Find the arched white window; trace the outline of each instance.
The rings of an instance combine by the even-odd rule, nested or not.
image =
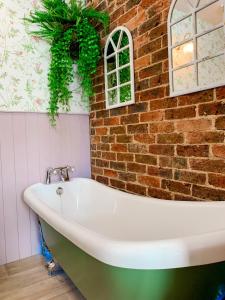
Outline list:
[[[115,108],[135,103],[134,86],[134,77],[133,54],[133,44],[132,37],[130,31],[126,27],[120,26],[113,30],[109,36],[106,42],[105,50],[104,54],[105,72],[105,82],[106,104],[106,108]]]
[[[225,19],[224,14],[224,0],[174,0],[171,5],[168,22],[169,42],[169,61],[170,83],[170,92],[171,96],[179,95],[207,89],[220,86],[225,84],[225,38],[224,23]]]

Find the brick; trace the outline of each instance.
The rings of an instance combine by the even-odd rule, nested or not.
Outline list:
[[[118,172],[113,170],[108,169],[104,169],[104,176],[109,177],[117,177],[118,176]]]
[[[170,192],[160,189],[158,189],[150,187],[149,189],[148,187],[148,196],[155,198],[169,200],[173,199],[172,198],[172,194]]]
[[[109,162],[105,160],[97,159],[96,160],[96,166],[99,167],[108,168],[109,166]]]
[[[208,157],[209,155],[209,146],[207,145],[177,145],[177,153],[179,156],[190,157]]]
[[[162,177],[165,178],[172,179],[173,173],[172,174],[172,169],[158,167],[156,166],[148,166],[148,168],[147,172],[149,175]]]
[[[157,155],[168,155],[173,156],[174,154],[174,146],[166,145],[150,145],[149,148],[149,153]]]
[[[120,180],[112,179],[110,179],[110,185],[118,189],[125,189],[125,183]]]
[[[148,150],[147,145],[139,144],[129,144],[128,147],[128,151],[132,153],[148,153]]]
[[[161,48],[161,39],[157,39],[157,40],[152,41],[143,45],[143,46],[138,49],[138,57],[141,57],[146,56],[146,55],[151,53]],[[146,65],[148,65],[147,63]]]
[[[160,86],[166,84],[170,83],[169,82],[169,73],[167,72],[165,73],[161,73],[163,74],[157,75],[155,76],[150,78],[150,86],[153,87]]]
[[[97,145],[97,150],[104,151],[109,151],[110,150],[110,146],[111,145],[102,143]]]
[[[104,127],[98,127],[100,128],[96,128],[96,133],[94,134],[99,135],[106,135],[108,132],[108,128]]]
[[[217,100],[225,99],[225,88],[224,87],[220,87],[216,89],[216,96]]]
[[[111,117],[109,118],[105,118],[104,121],[104,125],[111,126],[118,125],[120,124],[120,120],[119,117]]]
[[[129,183],[127,183],[126,189],[130,192],[135,194],[142,195],[146,195],[147,191],[146,187],[144,187],[140,185]]]
[[[134,135],[134,141],[145,144],[151,144],[155,142],[155,135],[151,134],[138,134]]]
[[[148,124],[139,124],[137,125],[128,125],[127,130],[129,134],[147,133],[148,131]]]
[[[119,21],[121,24],[126,23],[131,19],[133,19],[137,14],[137,7],[133,7],[133,8],[123,14],[119,19]]]
[[[205,200],[220,201],[224,201],[225,199],[225,190],[215,189],[207,187],[200,186],[194,185],[193,188],[192,195],[200,198]]]
[[[197,173],[189,171],[180,170],[176,170],[174,174],[174,179],[176,180],[183,181],[191,183],[199,184],[203,184],[202,185],[206,183],[206,174],[201,173]]]
[[[172,108],[177,106],[177,98],[163,98],[165,99],[152,100],[150,103],[150,110],[157,110],[161,109]]]
[[[140,3],[142,1],[140,0],[128,0],[128,2],[126,4],[126,10],[128,10],[132,8],[134,6]]]
[[[206,119],[199,119],[197,120],[186,120],[176,121],[175,123],[175,127],[178,132],[189,132],[200,131],[204,131],[211,130],[212,128],[212,120]]]
[[[117,160],[120,161],[126,161],[124,162],[133,161],[134,159],[134,155],[129,153],[117,153]]]
[[[225,171],[225,161],[221,159],[214,160],[212,159],[199,159],[195,158],[197,159],[190,159],[190,165],[191,169],[196,170],[207,172],[222,173],[224,173]]]
[[[191,192],[191,184],[187,183],[186,183],[175,181],[163,179],[162,182],[162,186],[163,188],[173,192],[176,192],[184,194],[190,194]]]
[[[174,131],[174,124],[171,122],[162,122],[164,121],[157,123],[151,123],[150,126],[150,132],[153,133],[170,133]]]
[[[174,200],[181,201],[201,201],[203,200],[192,196],[186,196],[179,194],[174,194]]]
[[[225,159],[225,145],[213,145],[212,150],[213,155],[216,157]]]
[[[141,173],[143,173],[141,174],[146,173],[146,167],[147,169],[146,165],[135,163],[128,163],[127,166],[127,170],[130,172]]]
[[[163,98],[165,93],[164,87],[158,87],[144,91],[140,92],[140,98],[139,96],[140,101],[149,101],[151,100]]]
[[[194,93],[187,95],[183,95],[178,97],[178,105],[181,106],[191,105],[196,104],[208,102],[213,101],[213,90],[208,90],[206,91],[205,91]]]
[[[108,135],[106,136],[102,136],[101,138],[101,142],[104,143],[115,143],[115,136],[112,136]]]
[[[116,154],[113,152],[102,152],[102,158],[108,160],[116,160]]]
[[[141,25],[139,28],[139,35],[141,35],[150,30],[156,27],[160,24],[160,15],[157,15],[152,18],[148,20],[142,24]]]
[[[159,64],[155,64],[150,66],[143,69],[139,72],[139,77],[140,79],[144,79],[152,76],[161,74],[162,72],[162,63],[157,63]]]
[[[108,185],[109,181],[110,180],[106,177],[102,176],[97,176],[96,179],[97,181],[106,185]]]
[[[126,182],[135,182],[137,177],[136,174],[124,172],[120,172],[119,175],[119,179]]]
[[[125,134],[126,132],[126,128],[123,126],[114,126],[116,127],[111,127],[110,130],[110,135],[117,134]]]
[[[157,141],[160,144],[182,144],[184,142],[184,138],[183,134],[173,133],[169,133],[167,134],[158,134]]]
[[[146,67],[146,65],[150,65],[150,55],[146,55],[141,57],[140,57],[134,61],[134,66],[135,70],[138,70],[142,68]],[[149,86],[149,81],[148,84]],[[140,51],[139,52],[140,54]]]
[[[137,155],[139,154],[135,155],[135,161],[138,163],[142,163],[152,165],[156,165],[157,163],[157,158],[155,156],[147,155]]]
[[[141,113],[140,116],[140,121],[143,122],[148,122],[159,121],[163,120],[164,114],[164,112],[162,111],[159,111],[155,112],[149,112]]]
[[[180,119],[191,118],[196,116],[196,108],[194,106],[190,106],[192,107],[178,108],[170,109],[166,110],[165,114],[165,118],[169,120],[174,119]]]
[[[152,30],[151,31],[149,35],[150,40],[154,40],[162,36],[167,34],[167,23],[163,23],[165,24],[162,24],[156,27]]]
[[[138,181],[141,185],[145,185],[147,186],[159,188],[160,186],[160,179],[156,177],[145,175],[144,176],[142,175],[143,176],[138,176]]]
[[[208,180],[209,184],[213,186],[225,189],[225,175],[219,174],[209,174],[208,177],[209,175]]]
[[[208,116],[206,115],[218,115],[225,114],[225,103],[223,102],[214,102],[210,103],[204,104],[199,105],[199,113],[200,117],[202,115]]]
[[[224,141],[224,133],[222,132],[209,131],[207,132],[198,132],[188,133],[186,137],[186,142],[190,144],[200,144],[215,143],[219,143]]]
[[[186,169],[187,167],[187,159],[182,157],[176,157],[172,158],[172,167],[178,169]]]
[[[153,53],[152,56],[152,63],[156,63],[166,59],[168,59],[168,48],[163,48],[165,49],[160,49],[160,50]]]
[[[113,22],[117,19],[124,14],[124,7],[122,6],[120,7],[115,11],[114,10],[113,14],[111,14],[110,18],[111,22]]]
[[[124,162],[115,162],[111,161],[110,163],[110,167],[111,169],[124,171],[126,168],[126,166]]]
[[[92,174],[103,175],[103,169],[98,167],[92,166],[91,170],[92,172]]]
[[[121,124],[134,124],[139,122],[139,114],[130,114],[126,116],[122,116],[121,119]]]
[[[124,107],[120,107],[113,109],[110,110],[110,116],[112,116],[125,115],[127,112],[127,108],[125,105]]]
[[[128,135],[118,135],[117,138],[117,143],[128,143],[132,142],[132,136]]]
[[[216,120],[215,125],[216,129],[221,130],[225,130],[225,118],[223,115],[222,117],[218,117]]]
[[[109,117],[109,110],[99,110],[101,111],[97,111],[96,114],[96,118],[105,118]]]
[[[127,145],[121,144],[112,144],[111,147],[111,151],[120,152],[127,152]]]
[[[148,103],[136,103],[134,104],[129,106],[128,108],[128,112],[129,114],[142,112],[146,112],[148,109]]]
[[[168,168],[172,168],[173,164],[173,162],[172,157],[161,156],[159,159],[159,166],[162,167]]]

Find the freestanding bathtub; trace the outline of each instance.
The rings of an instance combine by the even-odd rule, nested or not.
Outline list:
[[[225,283],[225,202],[186,202],[161,200],[133,195],[115,190],[89,179],[78,178],[70,182],[47,185],[39,183],[28,188],[24,194],[25,201],[39,216],[46,241],[54,256],[77,286],[88,300],[215,300],[220,285]],[[59,187],[63,188],[61,196],[56,193]]]

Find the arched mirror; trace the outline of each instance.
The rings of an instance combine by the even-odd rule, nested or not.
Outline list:
[[[126,27],[121,26],[114,29],[109,36],[106,42],[104,57],[105,67],[105,82],[106,104],[106,108],[113,108],[133,104],[135,100],[134,89],[134,78],[133,55],[133,43],[131,34]]]
[[[225,85],[225,38],[224,23],[225,19],[224,14],[224,0],[177,0],[172,2],[170,10],[168,22],[169,44],[169,60],[170,82],[170,94],[173,96],[189,93],[219,86]]]

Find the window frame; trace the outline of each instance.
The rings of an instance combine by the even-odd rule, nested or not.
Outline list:
[[[225,85],[225,77],[223,80],[206,85],[201,86],[199,85],[198,68],[198,64],[202,62],[207,61],[220,56],[224,56],[225,61],[225,49],[219,53],[199,59],[198,60],[197,47],[197,39],[202,36],[206,35],[223,27],[223,31],[225,35],[225,0],[222,0],[224,7],[223,22],[217,25],[213,26],[209,29],[199,33],[197,31],[197,13],[202,10],[215,3],[221,0],[209,0],[209,3],[199,7],[200,0],[196,0],[196,5],[190,13],[172,22],[172,18],[175,7],[178,0],[173,0],[171,4],[169,12],[167,25],[168,31],[168,47],[169,69],[169,74],[170,96],[173,97],[183,95],[218,87]],[[182,69],[189,66],[193,66],[195,70],[194,71],[196,86],[190,89],[185,89],[177,91],[174,91],[174,82],[173,77],[174,71]],[[191,41],[193,41],[194,48],[193,59],[192,61],[186,64],[173,68],[173,49]],[[193,33],[192,37],[185,39],[181,42],[172,44],[172,26],[178,24],[184,20],[189,17],[192,17]]]
[[[124,26],[118,26],[110,33],[108,37],[105,45],[104,54],[104,69],[105,87],[106,109],[110,109],[130,105],[135,103],[135,98],[134,75],[134,54],[133,41],[132,36],[129,30]],[[124,102],[120,102],[120,88],[124,86],[128,86],[129,84],[131,88],[131,100]],[[129,67],[130,65],[130,81],[120,84],[119,80],[121,79],[119,74],[120,70]],[[120,66],[119,63],[119,53],[120,53],[127,49],[129,49],[130,62],[124,65]],[[107,67],[107,59],[112,58],[115,54],[116,60],[116,68],[113,70],[108,72]],[[116,72],[117,86],[109,88],[108,83],[108,75],[112,74]],[[108,92],[112,91],[117,90],[117,102],[111,106],[109,103]],[[123,32],[127,35],[129,43],[125,46],[121,48],[117,48],[119,46],[123,36]],[[112,38],[114,34],[119,31],[121,32],[119,39],[117,47]],[[111,41],[114,52],[107,56],[108,47]]]

